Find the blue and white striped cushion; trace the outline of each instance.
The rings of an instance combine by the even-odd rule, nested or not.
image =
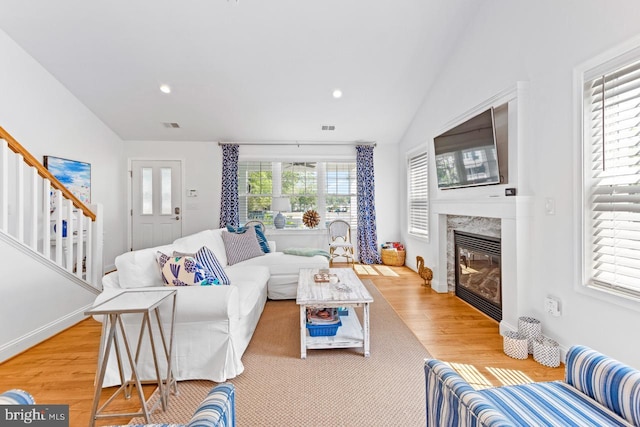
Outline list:
[[[27,392],[23,390],[17,389],[12,389],[0,394],[0,405],[31,405],[36,403],[32,395]]]
[[[235,427],[236,423],[235,418],[235,387],[230,383],[221,383],[210,390],[208,396],[203,400],[186,426],[181,424],[156,424],[128,426],[129,427]]]
[[[229,265],[233,265],[245,260],[264,255],[264,254],[258,243],[254,227],[249,227],[246,232],[241,234],[231,233],[226,230],[222,230],[222,237],[224,242],[227,259]]]
[[[235,389],[232,383],[221,383],[213,388],[205,399],[200,405],[187,425],[187,427],[235,427]]]
[[[494,405],[479,392],[474,389],[456,372],[447,365],[437,359],[430,359],[425,362],[426,386],[426,426],[443,427],[474,427],[479,426],[496,427],[511,426],[511,422],[501,413],[497,411]]]
[[[630,423],[636,426],[640,425],[640,372],[615,360],[585,346],[574,346],[567,352],[565,382],[620,415]]]
[[[558,381],[492,388],[479,391],[488,399],[507,417],[512,421],[513,425],[525,427],[532,426],[574,426],[578,427],[623,426],[628,426],[625,420],[607,408],[565,383]]]
[[[208,247],[204,246],[198,250],[195,255],[196,260],[217,279],[221,285],[230,285],[230,280],[228,276],[220,263],[213,252]]]

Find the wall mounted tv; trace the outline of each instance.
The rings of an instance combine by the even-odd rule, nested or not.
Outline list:
[[[491,108],[434,138],[434,146],[438,188],[444,189],[497,184],[501,182],[495,133],[494,110]]]

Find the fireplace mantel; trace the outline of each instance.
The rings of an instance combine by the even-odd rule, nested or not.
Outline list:
[[[441,199],[435,199],[431,201],[431,209],[433,213],[447,215],[461,215],[508,219],[516,219],[516,217],[529,216],[531,203],[533,198],[528,196],[488,196],[481,198]]]
[[[530,196],[501,196],[495,197],[486,196],[466,198],[441,198],[432,200],[431,206],[433,230],[439,253],[437,280],[435,273],[432,288],[438,292],[448,292],[447,279],[447,215],[455,215],[475,217],[497,218],[501,219],[502,269],[502,287],[503,319],[501,323],[501,330],[512,330],[516,324],[519,311],[518,289],[530,285],[529,263],[530,259],[529,247],[528,243],[530,239],[528,226],[533,210],[534,198]]]

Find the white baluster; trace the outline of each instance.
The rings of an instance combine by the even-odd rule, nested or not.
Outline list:
[[[56,210],[55,211],[55,223],[54,221],[55,233],[56,233],[55,238],[56,254],[55,261],[60,267],[64,267],[64,264],[62,256],[63,250],[63,242],[62,238],[63,228],[63,199],[61,190],[56,190],[54,194]]]
[[[42,251],[44,258],[50,259],[51,250],[51,233],[51,187],[49,179],[43,179],[43,195],[42,228],[43,235],[42,238],[43,244]]]
[[[73,205],[71,200],[65,199],[64,202],[65,208],[65,212],[67,227],[66,239],[65,240],[66,244],[65,248],[66,252],[66,267],[67,271],[72,272],[73,270],[73,209]]]
[[[36,167],[31,167],[27,170],[29,170],[30,185],[31,189],[30,205],[31,216],[30,227],[30,246],[34,251],[38,251],[37,241],[38,243],[38,231],[37,233],[38,225],[38,173]]]
[[[93,223],[90,218],[86,218],[87,223],[86,232],[86,240],[85,245],[86,255],[85,266],[86,264],[85,280],[95,286],[97,284],[93,282],[93,246]]]
[[[96,215],[96,219],[93,223],[92,242],[92,272],[93,276],[91,281],[96,287],[101,288],[101,278],[103,274],[103,216],[104,209],[102,204],[96,204],[92,206],[92,210]]]
[[[16,157],[16,179],[17,211],[16,213],[17,233],[16,237],[19,242],[24,243],[24,170],[24,163],[22,154],[18,154]]]
[[[3,139],[0,139],[0,214],[1,220],[0,225],[0,229],[6,233],[8,233],[8,194],[9,190],[8,183],[9,179],[8,172],[8,161],[9,153],[7,141]]]
[[[82,266],[83,262],[83,254],[84,238],[83,234],[85,218],[81,209],[77,209],[77,225],[78,225],[76,242],[76,249],[77,253],[76,260],[76,276],[82,279],[83,275],[83,270]]]

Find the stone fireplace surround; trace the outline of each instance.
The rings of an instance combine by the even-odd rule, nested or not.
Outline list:
[[[437,245],[438,260],[431,287],[438,292],[450,292],[455,282],[453,260],[453,229],[475,233],[501,237],[502,265],[502,313],[503,319],[500,323],[500,332],[517,329],[517,320],[521,305],[519,298],[524,298],[524,292],[520,291],[530,285],[529,263],[525,262],[530,258],[527,242],[529,238],[529,225],[532,199],[524,196],[488,196],[480,198],[450,199],[436,199],[432,201],[432,243]]]

